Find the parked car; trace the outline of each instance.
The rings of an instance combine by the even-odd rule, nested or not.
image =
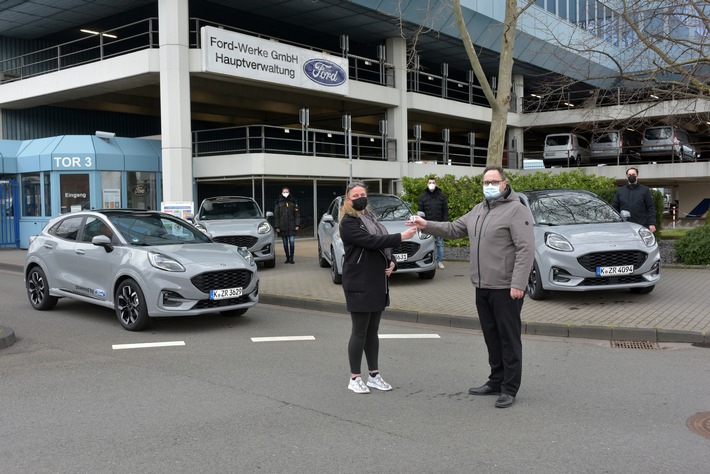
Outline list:
[[[546,135],[543,158],[545,163],[562,163],[579,166],[589,162],[590,156],[589,143],[586,138],[576,134],[570,133],[560,133],[556,134]]]
[[[340,196],[332,201],[327,211],[320,219],[317,230],[318,238],[318,255],[320,267],[324,268],[331,267],[331,276],[333,283],[338,284],[342,283],[342,274],[344,251],[343,243],[339,235],[339,227],[340,213],[344,197]],[[397,273],[416,272],[421,279],[433,279],[436,272],[435,243],[433,237],[418,231],[414,238],[402,242],[392,250],[393,255],[397,262]],[[377,216],[379,220],[390,233],[399,233],[406,229],[405,223],[413,214],[407,203],[397,196],[385,194],[368,194],[368,206]]]
[[[679,127],[671,125],[648,127],[644,130],[642,141],[641,153],[644,158],[650,160],[696,161],[698,157],[698,152],[692,143],[687,132]]]
[[[533,215],[536,245],[534,265],[530,274],[527,292],[532,299],[539,300],[546,298],[550,291],[587,291],[613,289],[628,289],[633,293],[645,294],[651,292],[660,279],[660,253],[653,234],[650,230],[637,224],[625,221],[608,203],[592,193],[580,190],[550,189],[519,192],[522,203],[529,207]]]
[[[274,229],[267,219],[274,216],[270,210],[264,216],[259,206],[251,197],[233,196],[220,196],[208,198],[203,200],[196,215],[189,219],[199,229],[208,233],[214,241],[247,248],[256,262],[263,262],[264,268],[274,268],[276,259],[275,252],[275,233]]]
[[[171,215],[155,211],[106,209],[63,214],[50,220],[38,236],[31,239],[24,265],[24,278],[30,304],[37,310],[49,310],[55,307],[59,298],[69,298],[113,309],[121,325],[127,330],[136,331],[146,327],[151,317],[190,316],[219,312],[226,316],[240,316],[257,303],[259,279],[255,262],[248,251],[235,246],[213,242],[208,236],[187,222]]]
[[[593,134],[590,149],[590,161],[594,163],[617,162],[626,164],[640,161],[641,157],[641,137],[639,133],[628,129],[622,130],[610,130],[598,131]]]

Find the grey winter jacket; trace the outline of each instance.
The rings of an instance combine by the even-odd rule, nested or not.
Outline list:
[[[475,206],[466,214],[453,222],[436,222],[428,221],[424,232],[449,239],[468,237],[470,241],[470,275],[472,283],[478,288],[491,289],[499,289],[514,288],[524,290],[527,285],[535,254],[535,242],[532,213],[520,201],[516,193],[508,186],[502,196],[494,200],[485,200]]]

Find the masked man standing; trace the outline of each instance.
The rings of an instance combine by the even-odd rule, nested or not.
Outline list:
[[[277,233],[281,236],[286,257],[285,263],[294,265],[295,236],[300,227],[300,215],[298,205],[296,201],[291,195],[288,187],[282,187],[282,193],[277,202],[274,213],[274,225]]]
[[[448,215],[448,201],[447,197],[436,184],[436,179],[433,177],[428,179],[427,188],[421,194],[418,201],[418,210],[424,212],[426,220],[440,221],[445,222],[449,220]],[[444,251],[443,238],[436,236],[435,240],[437,256],[437,265],[439,269],[444,269],[443,258]]]
[[[649,188],[643,185],[638,182],[638,169],[631,167],[626,171],[627,180],[627,184],[618,188],[613,200],[612,205],[617,211],[627,210],[630,214],[630,221],[646,227],[652,232],[656,232],[656,214],[655,205]]]

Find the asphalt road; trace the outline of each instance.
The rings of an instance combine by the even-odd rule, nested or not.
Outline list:
[[[662,345],[662,350],[610,348],[609,342],[524,336],[524,384],[512,409],[494,409],[495,397],[473,397],[466,394],[469,386],[484,382],[487,371],[485,347],[479,331],[384,321],[381,335],[425,335],[429,338],[381,340],[381,370],[395,390],[358,396],[346,389],[348,376],[346,349],[350,326],[349,317],[260,304],[238,320],[217,316],[158,320],[148,331],[133,333],[121,329],[112,311],[76,302],[61,301],[53,312],[36,312],[28,305],[19,274],[0,271],[0,324],[14,328],[19,341],[0,352],[0,463],[3,473],[84,472],[139,472],[143,473],[210,472],[432,472],[706,472],[710,440],[688,430],[686,419],[699,412],[710,411],[710,350],[683,344]],[[181,342],[185,345],[134,349],[114,349],[115,344]],[[313,336],[312,340],[280,342],[252,342],[254,337]]]

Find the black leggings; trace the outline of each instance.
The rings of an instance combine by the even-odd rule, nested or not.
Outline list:
[[[377,312],[351,312],[352,327],[352,331],[348,346],[348,354],[351,371],[352,374],[360,374],[362,355],[364,351],[368,366],[370,372],[378,370],[378,363],[379,343],[378,332],[382,311]]]

